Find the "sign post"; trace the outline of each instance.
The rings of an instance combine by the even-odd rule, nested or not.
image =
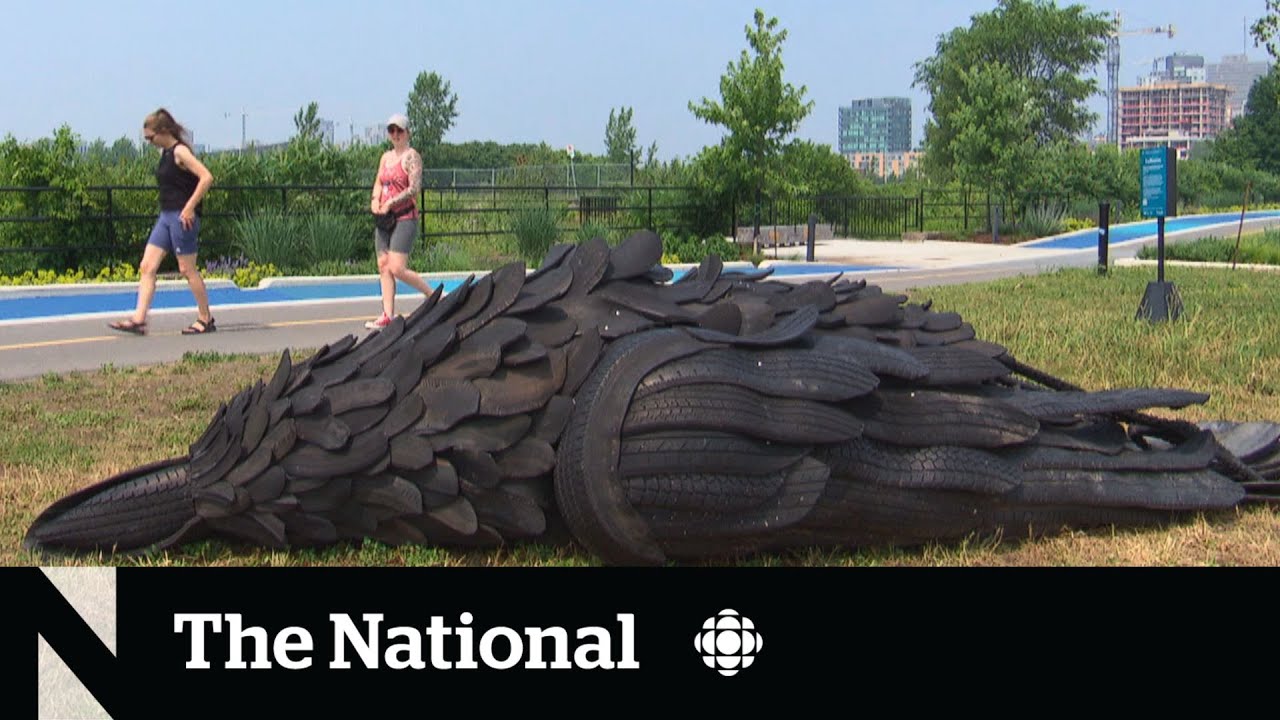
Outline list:
[[[1156,281],[1148,284],[1137,313],[1137,318],[1158,322],[1177,319],[1182,313],[1182,301],[1174,284],[1165,281],[1165,227],[1166,217],[1177,217],[1177,183],[1176,176],[1177,154],[1175,148],[1165,147],[1142,149],[1140,159],[1141,189],[1141,213],[1143,217],[1155,217],[1157,221],[1158,276]]]

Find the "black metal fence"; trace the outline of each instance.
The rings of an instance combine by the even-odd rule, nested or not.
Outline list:
[[[820,195],[816,196],[793,196],[778,198],[763,198],[756,202],[737,201],[734,210],[735,236],[742,242],[744,235],[755,236],[757,228],[771,228],[771,232],[806,226],[810,215],[815,215],[819,224],[825,227],[831,237],[852,238],[899,238],[903,233],[917,229],[921,221],[920,198],[893,196],[873,197]],[[790,233],[783,232],[783,236],[790,237]]]
[[[660,232],[688,232],[700,212],[684,187],[586,187],[540,186],[428,187],[420,191],[420,239],[481,238],[510,235],[519,214],[535,211],[552,214],[561,233],[573,233],[585,227],[616,234],[647,228]],[[88,264],[135,262],[157,214],[155,186],[100,186],[71,191],[56,188],[0,187],[0,274],[39,267],[76,268]],[[358,218],[368,217],[370,187],[363,185],[282,185],[226,186],[213,186],[201,204],[201,254],[208,259],[237,254],[236,220],[265,212],[301,215],[319,212]],[[728,228],[728,219],[715,224]]]
[[[916,196],[795,196],[738,200],[718,208],[700,204],[689,188],[674,186],[511,186],[425,187],[419,196],[421,244],[511,236],[523,213],[549,213],[560,232],[569,238],[596,230],[615,237],[645,228],[664,234],[724,234],[748,243],[761,227],[775,234],[801,231],[813,214],[828,237],[863,238],[898,238],[907,232],[934,231],[961,233],[990,232],[992,220],[1007,224],[1038,200],[1012,202],[969,190],[921,191]],[[153,185],[89,187],[74,191],[53,188],[0,187],[0,275],[36,268],[63,269],[136,261],[156,216],[156,191]],[[370,188],[366,185],[249,185],[213,187],[203,201],[201,236],[202,257],[209,259],[238,255],[237,220],[267,211],[295,216],[321,212],[349,217],[355,234],[372,233],[372,222],[366,226]],[[1069,197],[1052,202],[1071,204]]]

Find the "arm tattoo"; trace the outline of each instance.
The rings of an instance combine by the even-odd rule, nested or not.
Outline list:
[[[391,206],[397,205],[409,199],[416,198],[421,189],[422,181],[422,164],[420,156],[417,152],[412,150],[405,155],[401,163],[410,178],[409,186],[390,201]]]

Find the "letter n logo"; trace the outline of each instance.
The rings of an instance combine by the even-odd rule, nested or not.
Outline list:
[[[10,669],[13,693],[8,702],[17,701],[14,716],[64,719],[126,717],[122,704],[126,689],[120,681],[123,674],[116,656],[116,568],[11,568],[4,571],[9,602],[16,601],[9,617],[0,618],[0,663]]]

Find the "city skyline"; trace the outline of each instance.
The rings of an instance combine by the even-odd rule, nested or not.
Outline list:
[[[313,100],[341,143],[400,110],[419,71],[439,72],[457,94],[459,116],[446,141],[544,142],[602,155],[605,125],[611,108],[631,106],[641,148],[657,141],[660,158],[687,157],[720,140],[722,129],[702,123],[688,111],[688,102],[719,97],[719,78],[747,47],[744,30],[757,6],[789,33],[782,50],[786,81],[806,88],[814,106],[796,136],[837,148],[838,108],[864,97],[906,97],[912,102],[912,145],[921,144],[929,97],[913,86],[914,64],[932,55],[939,36],[994,8],[996,2],[907,0],[892,4],[828,0],[591,2],[559,0],[535,3],[495,0],[468,5],[421,3],[362,10],[327,1],[275,0],[254,4],[239,1],[189,8],[147,0],[128,0],[105,6],[79,0],[55,0],[42,4],[2,0],[10,37],[0,49],[0,63],[17,70],[0,76],[0,134],[31,142],[66,124],[87,141],[138,137],[142,116],[159,106],[168,107],[209,148],[239,147],[241,136],[260,144],[280,143],[293,134],[293,114]],[[1265,10],[1264,0],[1228,0],[1212,6],[1190,0],[1081,3],[1094,12],[1120,12],[1125,29],[1174,24],[1175,37],[1136,34],[1122,38],[1121,86],[1133,85],[1156,58],[1177,53],[1202,55],[1208,64],[1242,52],[1254,60],[1272,60],[1247,34],[1246,25]],[[1088,102],[1100,133],[1105,127],[1105,97],[1100,93]],[[59,24],[58,52],[50,52],[49,19]],[[1100,64],[1092,76],[1105,91],[1105,69]]]

